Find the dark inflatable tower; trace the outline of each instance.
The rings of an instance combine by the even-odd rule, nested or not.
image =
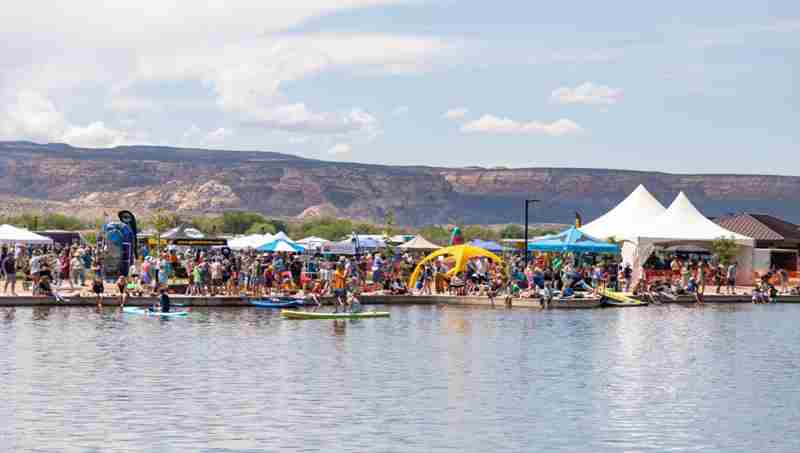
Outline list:
[[[101,232],[102,242],[100,252],[102,257],[103,269],[103,274],[107,277],[116,277],[120,275],[129,275],[130,268],[135,262],[138,255],[137,232],[137,228],[135,216],[129,211],[120,211],[118,215],[120,222],[109,222],[104,225]]]

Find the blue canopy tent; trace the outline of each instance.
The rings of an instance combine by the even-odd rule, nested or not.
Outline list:
[[[528,244],[528,250],[536,251],[562,253],[566,252],[581,253],[603,253],[616,254],[620,253],[619,246],[587,235],[575,227],[572,227],[560,233],[540,238],[535,241]]]
[[[273,241],[263,245],[255,249],[260,252],[278,252],[297,253],[301,253],[305,251],[304,247],[296,243],[282,239],[277,239]]]
[[[493,252],[501,252],[506,250],[506,248],[496,242],[492,241],[486,241],[479,239],[474,239],[468,243],[473,246],[477,247]]]

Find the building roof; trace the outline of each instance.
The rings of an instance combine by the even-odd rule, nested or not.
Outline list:
[[[780,241],[784,240],[795,241],[800,241],[800,226],[783,220],[770,215],[744,213],[740,214],[724,217],[715,220],[717,224],[727,229],[753,238],[757,240],[765,240]]]

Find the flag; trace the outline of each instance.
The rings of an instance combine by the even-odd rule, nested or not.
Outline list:
[[[575,211],[575,227],[577,228],[581,228],[582,226],[582,218],[579,212]]]

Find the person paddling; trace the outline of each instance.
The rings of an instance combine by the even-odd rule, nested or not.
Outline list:
[[[151,312],[159,311],[162,313],[169,313],[171,309],[171,302],[169,297],[165,288],[162,288],[158,291],[160,292],[159,301],[158,311],[154,305],[149,308]]]

